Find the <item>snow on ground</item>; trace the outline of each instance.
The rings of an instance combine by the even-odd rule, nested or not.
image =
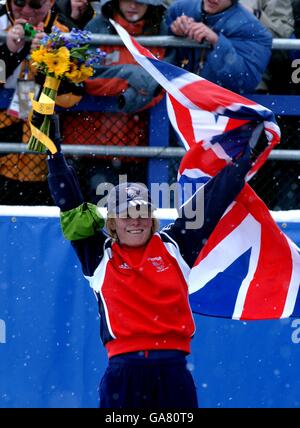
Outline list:
[[[39,206],[12,206],[0,205],[0,216],[12,216],[35,217],[59,217],[59,207]],[[287,211],[271,211],[271,213],[276,222],[300,222],[300,210],[291,210]],[[156,209],[156,215],[159,219],[164,220],[171,220],[176,219],[177,213],[175,209]],[[106,216],[106,208],[99,208],[99,210],[104,217]]]

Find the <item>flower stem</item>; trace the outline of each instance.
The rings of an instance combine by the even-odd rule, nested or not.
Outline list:
[[[36,138],[37,137],[31,136],[29,140],[28,145],[29,150],[35,151],[41,153],[45,153],[46,149],[45,145]],[[39,130],[47,136],[51,135],[50,134],[50,116],[46,115],[45,115],[41,126]],[[41,92],[45,94],[54,101],[55,101],[57,94],[57,90],[51,89],[46,87],[45,86]],[[39,100],[39,102],[41,98],[40,96]]]

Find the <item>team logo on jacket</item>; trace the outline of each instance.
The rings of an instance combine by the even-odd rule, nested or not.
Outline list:
[[[147,259],[153,266],[156,270],[158,272],[162,272],[168,269],[169,269],[169,265],[166,265],[162,257],[160,256],[156,257],[150,257]]]
[[[124,262],[125,263],[120,264],[119,267],[121,269],[127,270],[131,269],[131,268],[128,264]]]

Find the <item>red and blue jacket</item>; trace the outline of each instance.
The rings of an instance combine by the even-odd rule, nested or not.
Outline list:
[[[61,222],[65,236],[70,239],[80,261],[84,275],[88,280],[96,296],[99,308],[101,337],[109,357],[129,352],[161,349],[181,350],[189,354],[191,340],[195,329],[188,297],[188,280],[189,272],[206,240],[227,208],[244,186],[244,178],[251,165],[249,157],[242,158],[234,164],[229,165],[196,192],[203,191],[204,219],[202,226],[196,229],[187,227],[187,219],[183,211],[176,221],[154,234],[146,245],[140,248],[130,248],[122,246],[108,236],[102,229],[104,223],[95,206],[84,202],[74,171],[67,164],[61,153],[48,160],[49,172],[49,185],[54,201],[61,209]],[[195,197],[189,203],[195,202]]]

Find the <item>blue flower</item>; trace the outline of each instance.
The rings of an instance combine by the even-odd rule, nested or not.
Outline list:
[[[75,28],[74,27],[70,33],[70,35],[69,40],[77,44],[78,46],[86,43],[91,40],[91,33],[85,30],[80,30]]]

